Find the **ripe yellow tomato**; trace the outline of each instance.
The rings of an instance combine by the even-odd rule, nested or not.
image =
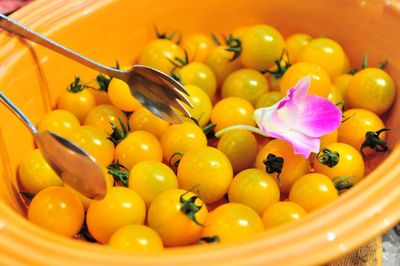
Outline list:
[[[247,100],[237,97],[229,97],[221,100],[215,105],[211,113],[211,119],[212,123],[216,124],[215,131],[218,131],[224,128],[234,125],[244,125],[255,126],[255,120],[253,119],[254,107]]]
[[[323,147],[323,149],[327,149],[332,152],[326,157],[329,161],[326,163],[322,163],[324,153],[322,151],[313,161],[314,172],[320,173],[327,176],[333,180],[337,177],[345,178],[352,176],[348,181],[350,183],[355,184],[359,182],[364,176],[365,170],[364,162],[362,157],[360,153],[356,149],[349,145],[344,143],[332,143]],[[331,153],[337,153],[332,155],[331,157]]]
[[[120,142],[116,147],[114,156],[115,160],[125,167],[130,170],[134,165],[138,163],[143,161],[152,160],[162,162],[162,149],[160,143],[157,138],[153,135],[145,131],[135,131],[130,133],[129,133],[127,137]]]
[[[275,60],[279,59],[282,54],[284,47],[284,40],[281,34],[278,30],[273,27],[268,25],[260,24],[248,28],[245,32],[241,40],[242,42],[242,52],[240,57],[243,65],[248,68],[261,69],[267,69],[275,64]]]
[[[394,82],[390,75],[381,69],[377,68],[366,68],[356,73],[350,83],[345,97],[346,101],[351,108],[359,108],[366,109],[373,112],[378,115],[385,113],[390,108],[394,101],[396,92]]]
[[[113,159],[114,147],[113,143],[108,139],[107,133],[103,130],[99,128],[90,125],[86,125],[78,128],[74,130],[68,135],[68,139],[69,139],[76,144],[81,147],[87,152],[91,155],[102,165],[106,167],[111,163]]]
[[[368,131],[375,132],[381,129],[385,128],[383,121],[377,115],[370,111],[363,109],[356,108],[347,110],[343,114],[343,118],[345,121],[341,123],[338,129],[338,138],[339,142],[343,142],[352,146],[359,151],[361,148],[363,143],[366,139],[366,134]],[[380,139],[385,140],[385,132],[382,132],[379,136]],[[370,153],[371,151],[370,149],[366,149],[365,152]]]
[[[108,244],[113,249],[122,251],[133,252],[157,252],[163,250],[163,244],[161,239],[156,232],[152,229],[150,227],[138,224],[132,224],[123,227],[116,231],[111,237]]]
[[[144,201],[137,193],[130,189],[125,187],[112,187],[107,192],[106,196],[101,200],[96,200],[92,201],[87,211],[86,220],[90,234],[99,242],[104,244],[108,242],[110,238],[116,231],[125,226],[131,224],[144,224],[146,213],[146,209]]]
[[[246,130],[233,130],[226,133],[219,139],[218,143],[217,148],[221,151],[227,156],[231,163],[235,174],[245,169],[250,168],[253,164],[258,152],[258,145],[256,137],[250,132]],[[247,156],[242,156],[245,154]]]
[[[338,104],[343,102],[344,99],[341,92],[336,86],[332,84],[331,87],[330,91],[327,98],[330,101],[334,104]]]
[[[200,127],[203,127],[208,124],[208,123],[210,119],[212,108],[212,104],[210,98],[205,91],[200,88],[200,87],[192,85],[185,85],[185,89],[186,89],[190,96],[189,99],[193,106],[193,108],[191,108],[185,104],[184,104],[191,115],[198,123]]]
[[[138,110],[141,106],[140,102],[131,94],[128,84],[121,80],[114,78],[113,78],[110,83],[108,89],[108,94],[110,101],[114,106],[123,111],[130,112],[132,112]]]
[[[72,192],[63,187],[49,187],[40,191],[32,200],[28,209],[28,219],[39,226],[53,232],[69,237],[71,237],[78,233],[84,221],[84,210],[82,204],[76,195]]]
[[[211,98],[213,98],[215,94],[217,86],[217,83],[215,75],[210,67],[205,64],[198,62],[193,62],[184,66],[180,69],[178,73],[179,77],[184,85],[194,85],[200,88]]]
[[[127,118],[125,114],[117,108],[112,105],[104,104],[102,105],[98,105],[90,110],[85,119],[84,124],[94,126],[104,130],[109,135],[113,133],[112,125],[116,126],[122,133],[123,131],[120,121],[123,125],[127,130],[128,126]]]
[[[211,212],[209,214],[201,237],[213,237],[217,236],[221,243],[232,242],[240,240],[257,234],[263,231],[264,227],[261,218],[254,210],[247,206],[240,203],[227,203],[221,205]]]
[[[154,199],[160,194],[165,191],[170,189],[174,189],[178,188],[178,184],[176,176],[174,172],[169,167],[162,163],[157,161],[143,161],[133,166],[130,172],[128,183],[128,187],[132,189],[138,193],[142,198],[148,207]]]
[[[263,75],[258,71],[251,69],[240,69],[230,74],[225,80],[222,87],[222,98],[233,97],[240,97],[247,100],[254,106],[259,98],[268,91],[269,87],[268,83],[264,75]]]
[[[173,155],[177,153],[183,154],[189,150],[193,148],[202,147],[207,146],[207,139],[202,130],[202,129],[195,124],[190,122],[183,122],[185,123],[170,126],[166,129],[162,136],[160,141],[162,148],[164,158],[167,162],[171,160]]]
[[[195,62],[204,62],[207,55],[212,48],[215,47],[215,44],[211,37],[208,35],[200,33],[193,33],[186,36],[184,36],[181,45],[182,47],[188,54],[190,61]]]
[[[282,96],[285,96],[288,90],[295,86],[299,80],[306,76],[310,76],[311,78],[310,86],[309,90],[309,94],[315,94],[322,97],[327,98],[328,95],[331,88],[331,82],[328,74],[320,67],[314,63],[310,62],[298,62],[300,63],[293,64],[285,73],[282,78],[281,83],[281,92]]]
[[[148,211],[147,221],[149,226],[159,234],[165,246],[181,246],[195,243],[199,238],[205,224],[208,213],[207,207],[201,199],[192,192],[181,189],[172,189],[164,192],[154,199]]]
[[[295,181],[300,177],[308,173],[309,169],[309,161],[301,155],[297,154],[294,154],[294,150],[290,144],[283,140],[278,139],[274,139],[266,144],[259,152],[256,158],[256,168],[266,171],[266,165],[263,161],[268,161],[268,155],[271,154],[277,157],[283,158],[283,164],[279,178],[280,182],[278,182],[280,187],[281,192],[285,193],[289,192],[290,188]],[[270,173],[276,179],[274,180],[278,180],[278,173]]]
[[[27,155],[22,161],[19,165],[18,171],[19,175],[19,180],[22,186],[22,190],[26,192],[34,193],[35,194],[47,187],[56,186],[62,186],[63,182],[60,178],[48,164],[42,155],[39,149],[35,149],[27,154]]]
[[[67,111],[73,114],[82,124],[86,116],[89,111],[97,105],[96,101],[94,96],[90,90],[86,89],[83,89],[77,92],[67,91],[58,98],[57,104],[57,108],[63,110]]]
[[[338,142],[338,129],[335,130],[325,135],[323,135],[320,139],[320,148],[322,148],[331,143]]]
[[[318,173],[311,173],[301,177],[295,182],[290,190],[289,197],[289,201],[296,203],[302,207],[306,212],[310,212],[318,209],[334,201],[339,197],[338,192],[335,187],[330,178],[322,174]]]
[[[353,78],[353,75],[349,74],[342,74],[333,79],[333,83],[340,91],[343,97],[345,97],[350,83]]]
[[[159,139],[163,133],[167,128],[170,124],[168,122],[158,117],[149,111],[145,107],[141,107],[133,113],[129,118],[129,121],[128,121],[130,128],[132,131],[141,130],[151,133]]]
[[[139,64],[149,66],[161,71],[169,75],[172,71],[175,66],[171,61],[175,61],[175,58],[185,59],[185,55],[183,49],[177,45],[177,44],[170,40],[164,39],[157,39],[148,43],[143,49],[139,57],[138,62]]]
[[[250,207],[254,210],[260,215],[269,207],[280,200],[280,191],[278,186],[275,180],[268,174],[264,171],[259,169],[251,168],[253,169],[247,169],[241,172],[234,177],[229,187],[228,196],[230,202],[238,202]]]
[[[39,132],[43,132],[47,130],[51,131],[61,136],[65,137],[74,129],[79,127],[80,123],[78,119],[71,113],[67,111],[63,110],[53,110],[46,113],[41,119],[38,123],[37,129],[38,127]]]
[[[301,51],[312,39],[310,35],[302,33],[299,33],[291,35],[285,40],[285,46],[288,56],[289,62],[292,64],[297,62],[298,60],[298,56]]]
[[[343,49],[340,44],[333,40],[328,38],[315,38],[308,43],[300,52],[298,56],[298,62],[311,62],[316,64],[325,70],[326,72],[332,79],[336,77],[341,74],[348,72],[349,68],[349,63],[346,55]]]
[[[305,210],[299,205],[293,202],[285,201],[281,201],[274,204],[268,208],[266,210],[262,215],[262,219],[265,229],[268,229],[299,220],[307,215]]]
[[[255,106],[256,109],[266,107],[272,106],[273,105],[282,99],[281,93],[278,91],[271,91],[265,93],[259,97]]]
[[[205,203],[211,203],[220,200],[227,192],[231,181],[233,177],[233,170],[230,162],[226,155],[217,149],[210,147],[202,147],[193,149],[186,152],[179,163],[177,175],[179,187],[184,189],[191,190],[198,194]]]

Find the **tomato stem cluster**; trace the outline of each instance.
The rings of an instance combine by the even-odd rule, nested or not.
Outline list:
[[[388,128],[383,128],[375,132],[371,131],[366,132],[365,139],[361,146],[360,151],[363,157],[366,157],[364,150],[368,147],[377,152],[385,152],[389,149],[388,148],[386,141],[383,140],[378,136],[383,132],[391,130]]]
[[[116,145],[122,141],[128,134],[129,132],[129,127],[128,129],[119,116],[118,118],[122,131],[113,123],[110,123],[112,128],[112,132],[107,139],[111,140],[114,144],[115,145]]]
[[[345,177],[337,176],[333,178],[332,181],[334,184],[336,189],[339,191],[346,189],[348,189],[354,186],[354,184],[350,182],[349,183],[349,179],[355,178],[353,177],[355,176],[351,176]]]
[[[270,152],[267,156],[267,157],[263,162],[266,167],[266,172],[269,174],[277,173],[277,178],[279,185],[280,183],[280,174],[281,174],[284,162],[284,158],[282,157],[278,157],[271,153]]]
[[[108,173],[112,175],[115,181],[120,182],[125,186],[128,186],[129,173],[127,168],[119,163],[120,162],[112,162],[108,167]]]
[[[67,89],[67,91],[72,93],[76,93],[80,92],[85,89],[85,87],[81,82],[80,77],[76,76],[74,80],[69,86]]]
[[[215,236],[204,237],[200,238],[197,242],[198,244],[203,243],[203,242],[208,244],[212,243],[216,243],[220,242],[220,239],[218,235],[213,235]]]
[[[198,225],[200,226],[204,226],[204,225],[198,222],[195,216],[201,209],[204,206],[202,205],[196,205],[195,201],[199,198],[199,197],[195,195],[186,200],[186,199],[182,198],[190,191],[188,191],[186,192],[180,196],[180,202],[182,206],[180,210],[181,212],[187,216],[194,222]]]
[[[317,158],[320,163],[325,165],[331,168],[337,165],[339,161],[340,157],[340,155],[339,153],[335,151],[331,151],[331,150],[327,148],[323,148],[317,155]]]

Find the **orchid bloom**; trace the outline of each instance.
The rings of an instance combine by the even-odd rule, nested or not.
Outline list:
[[[335,130],[340,125],[342,116],[340,109],[335,105],[329,101],[317,95],[308,94],[308,90],[310,85],[310,75],[301,79],[294,87],[289,90],[287,94],[281,101],[270,107],[256,109],[253,116],[257,123],[258,127],[244,126],[238,125],[223,129],[216,133],[217,138],[227,131],[240,128],[249,130],[268,137],[282,139],[291,144],[296,154],[300,154],[307,158],[311,152],[317,153],[320,148],[320,137]]]

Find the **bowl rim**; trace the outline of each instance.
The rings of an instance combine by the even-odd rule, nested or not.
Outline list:
[[[115,264],[128,265],[207,264],[229,265],[233,262],[237,265],[267,264],[277,265],[285,261],[285,265],[307,265],[324,263],[349,252],[369,240],[383,233],[395,225],[400,219],[400,209],[398,205],[400,198],[400,190],[392,189],[400,185],[400,166],[397,158],[400,158],[400,148],[396,147],[391,153],[368,177],[355,187],[344,194],[335,202],[299,221],[233,244],[222,244],[214,246],[186,247],[167,250],[158,254],[149,255],[120,253],[101,246],[70,239],[53,234],[32,224],[0,199],[0,209],[4,211],[0,216],[0,231],[3,235],[0,241],[0,251],[16,262],[25,262],[41,264],[55,263],[59,265],[82,264],[106,265],[111,263]],[[10,16],[22,23],[45,34],[65,25],[72,20],[78,19],[86,12],[90,13],[109,4],[112,0],[97,1],[93,0],[52,0],[38,0],[30,3]],[[367,205],[363,204],[371,195],[380,196],[382,200]],[[0,38],[0,45],[17,41],[4,34]],[[400,13],[400,8],[391,7],[396,13]],[[298,239],[302,239],[301,246],[297,245]],[[29,247],[20,252],[22,246]],[[366,222],[370,226],[360,226]],[[317,227],[319,234],[313,233]],[[357,213],[356,217],[351,215]],[[9,51],[10,54],[16,51]]]

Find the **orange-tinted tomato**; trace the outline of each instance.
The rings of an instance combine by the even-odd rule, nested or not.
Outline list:
[[[59,97],[57,104],[58,109],[66,110],[74,115],[82,124],[86,116],[89,111],[97,105],[95,98],[90,90],[84,89],[78,92],[72,92],[67,91]]]
[[[285,201],[281,201],[274,204],[267,209],[262,215],[262,219],[265,229],[269,229],[275,227],[292,222],[299,220],[307,215],[305,210],[299,205],[293,202]]]
[[[289,62],[292,64],[297,62],[298,60],[298,56],[301,51],[312,39],[310,35],[302,33],[299,33],[291,35],[285,40],[285,46],[288,56]]]
[[[104,130],[109,135],[113,133],[112,125],[116,126],[122,133],[123,131],[121,124],[121,121],[126,130],[128,128],[128,124],[126,115],[121,111],[112,105],[104,104],[102,105],[98,105],[90,110],[85,119],[84,124],[94,126]]]
[[[215,44],[211,37],[205,34],[199,33],[193,33],[186,36],[184,36],[181,45],[182,47],[188,54],[190,61],[195,62],[204,62],[207,55],[212,48],[215,47]]]
[[[110,83],[108,89],[108,94],[110,101],[114,106],[123,111],[130,112],[138,110],[141,106],[140,102],[131,94],[128,84],[123,81],[119,79],[113,78]]]
[[[353,75],[349,74],[342,74],[333,79],[333,83],[340,91],[343,97],[345,97],[350,83],[353,78]]]
[[[194,62],[186,65],[182,67],[179,71],[179,76],[181,80],[184,85],[194,85],[202,89],[211,98],[213,98],[215,94],[217,86],[217,83],[215,75],[210,67],[205,64],[198,62]]]
[[[61,136],[65,137],[74,129],[79,127],[80,123],[78,119],[71,113],[67,111],[63,110],[52,110],[44,115],[38,123],[38,128],[39,132],[43,132],[47,130],[51,131]]]
[[[169,124],[168,122],[158,117],[149,111],[144,107],[141,107],[133,113],[129,118],[129,124],[130,128],[132,131],[141,130],[148,132],[160,139],[160,138],[164,131],[168,128]]]

